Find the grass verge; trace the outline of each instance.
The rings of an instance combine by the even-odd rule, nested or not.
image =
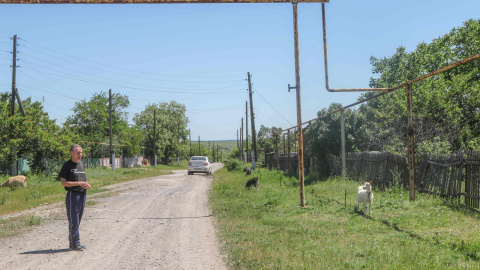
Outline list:
[[[416,202],[410,202],[408,191],[396,190],[381,192],[374,189],[374,201],[371,215],[355,210],[358,183],[335,178],[305,186],[306,209],[300,207],[299,187],[296,179],[284,176],[279,172],[264,170],[259,170],[249,177],[239,171],[229,172],[224,168],[215,173],[215,178],[210,195],[211,208],[219,229],[220,237],[224,244],[224,250],[228,256],[228,264],[233,269],[449,269],[453,268],[468,269],[478,269],[480,265],[480,235],[478,234],[479,214],[464,208],[424,194],[416,194]],[[245,190],[247,178],[260,176],[259,189]]]

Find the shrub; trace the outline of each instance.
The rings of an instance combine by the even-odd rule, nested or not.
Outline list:
[[[241,162],[235,159],[230,159],[225,162],[225,166],[229,172],[230,171],[237,170],[241,168]]]

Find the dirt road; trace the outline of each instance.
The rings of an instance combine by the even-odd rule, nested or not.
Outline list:
[[[96,269],[227,269],[220,251],[207,202],[212,177],[198,174],[187,176],[187,171],[175,171],[170,175],[140,180],[114,185],[107,188],[120,192],[116,196],[105,198],[87,197],[87,201],[94,201],[94,205],[87,205],[80,228],[81,243],[88,248],[82,252],[68,250],[68,224],[64,203],[60,203],[42,210],[37,209],[35,214],[44,216],[45,220],[43,224],[20,236],[0,239],[0,269]],[[218,169],[221,164],[214,164],[214,169]]]

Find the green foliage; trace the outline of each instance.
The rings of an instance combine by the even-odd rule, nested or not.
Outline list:
[[[75,103],[72,116],[67,117],[65,126],[70,128],[75,134],[78,134],[80,141],[101,142],[109,142],[110,127],[109,120],[109,97],[107,92],[100,92],[99,94],[95,93],[89,100],[83,100]],[[114,144],[126,145],[122,149],[124,155],[131,156],[141,153],[141,147],[139,143],[143,138],[143,133],[137,129],[128,126],[128,114],[126,110],[130,103],[127,96],[114,93],[112,96],[112,132]],[[87,148],[84,144],[84,152],[90,156],[101,157],[102,147],[100,144],[94,144],[90,143]],[[116,155],[120,156],[120,151],[115,151]]]
[[[413,84],[413,113],[415,148],[418,153],[446,154],[459,150],[475,150],[480,148],[480,111],[477,106],[480,102],[480,67],[478,59]],[[464,26],[453,29],[447,34],[435,39],[430,43],[420,43],[413,52],[407,52],[404,47],[399,47],[392,56],[380,58],[371,57],[372,70],[375,77],[370,79],[370,86],[377,88],[393,87],[421,76],[474,54],[480,52],[480,19],[465,21]],[[387,151],[403,154],[407,153],[407,110],[405,89],[400,89],[364,103],[356,111],[345,109],[346,151]],[[328,152],[339,156],[341,150],[340,133],[340,112],[314,121],[304,134],[309,145],[306,156],[315,155],[320,162],[319,171],[324,178],[329,175],[325,156]],[[342,107],[342,105],[333,103],[329,108],[318,112],[319,117]],[[359,100],[376,95],[378,92],[369,92],[362,95]]]
[[[416,153],[421,154],[421,153],[434,154],[449,154],[450,152],[450,145],[449,143],[444,141],[440,141],[439,137],[435,137],[433,140],[435,141],[426,140],[419,143],[416,149]]]
[[[276,138],[276,134],[281,132],[283,129],[279,127],[276,127],[272,126],[272,128],[264,127],[266,126],[261,125],[260,129],[259,129],[257,138],[258,142],[257,144],[257,148],[262,150],[266,153],[270,153],[275,152]],[[295,136],[291,136],[292,149],[295,142],[296,141]],[[280,144],[280,138],[278,138]]]
[[[149,104],[141,113],[135,114],[133,121],[135,122],[137,129],[144,134],[143,146],[145,146],[145,156],[154,156],[153,149],[154,141],[156,142],[155,147],[158,156],[161,156],[164,162],[167,163],[168,159],[175,156],[177,152],[182,156],[186,156],[189,155],[189,145],[187,145],[187,138],[189,134],[187,127],[189,121],[185,114],[186,112],[186,106],[175,101],[171,101],[171,103],[163,102],[156,104]],[[156,121],[155,126],[156,130],[154,139],[154,114],[156,114]]]
[[[29,226],[40,225],[41,225],[42,221],[42,218],[34,215],[33,214],[29,216],[25,223],[25,225]]]
[[[423,142],[444,142],[434,147],[445,149],[448,142],[448,151],[454,151],[460,149],[474,149],[478,145],[469,143],[480,136],[480,112],[477,107],[480,102],[480,66],[476,60],[444,72],[438,75],[413,84],[413,106],[416,144],[419,145]],[[389,58],[378,59],[371,57],[373,72],[379,76],[370,80],[370,87],[392,87],[430,72],[479,52],[480,50],[480,19],[475,20],[471,19],[465,22],[463,26],[451,30],[451,32],[434,40],[430,43],[420,43],[413,52],[406,52],[405,47],[399,47],[394,55]],[[375,137],[383,141],[385,145],[393,145],[395,140],[401,142],[399,146],[404,149],[406,144],[406,113],[405,90],[399,90],[368,102],[368,106],[362,106],[363,112],[373,116],[368,118],[371,124],[375,124],[384,130],[389,130],[389,137],[383,138]],[[364,98],[374,94],[366,93]],[[430,147],[423,145],[423,149]]]
[[[55,158],[68,156],[68,146],[72,144],[78,137],[67,128],[60,128],[54,121],[49,119],[48,114],[43,111],[42,105],[38,102],[31,102],[31,98],[26,98],[22,102],[26,114],[25,118],[20,112],[17,106],[15,108],[16,112],[14,116],[10,116],[10,93],[0,93],[0,166],[11,166],[15,154],[16,158],[25,158],[31,161],[30,168],[35,172],[44,170],[46,159]]]
[[[225,162],[225,167],[226,167],[228,171],[238,170],[242,169],[242,162],[241,162],[236,159],[231,158],[226,161]]]

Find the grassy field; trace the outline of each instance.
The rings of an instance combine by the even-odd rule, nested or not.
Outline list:
[[[306,209],[300,207],[299,189],[296,179],[286,177],[275,171],[261,170],[259,189],[245,190],[245,183],[248,178],[240,171],[229,172],[224,168],[215,173],[215,177],[210,198],[213,214],[220,229],[220,235],[231,269],[453,269],[480,269],[480,253],[479,214],[459,206],[425,194],[416,194],[416,202],[409,202],[408,191],[400,190],[379,191],[374,189],[374,201],[371,215],[355,210],[358,183],[335,178],[305,186]]]
[[[17,218],[3,219],[1,217],[5,215],[21,211],[48,204],[64,201],[66,192],[59,182],[52,177],[29,175],[26,188],[17,188],[13,190],[9,188],[0,188],[0,235],[1,236],[15,235],[18,227],[25,225],[39,225],[42,221],[39,217],[31,216],[25,216]],[[97,194],[106,190],[105,186],[118,183],[144,178],[168,174],[170,170],[186,169],[188,165],[188,161],[181,161],[179,166],[175,165],[158,165],[156,168],[152,166],[140,168],[117,168],[114,173],[111,168],[100,167],[100,168],[86,169],[87,179],[91,186],[88,192],[88,196]],[[2,174],[0,177],[1,184],[9,177]]]

